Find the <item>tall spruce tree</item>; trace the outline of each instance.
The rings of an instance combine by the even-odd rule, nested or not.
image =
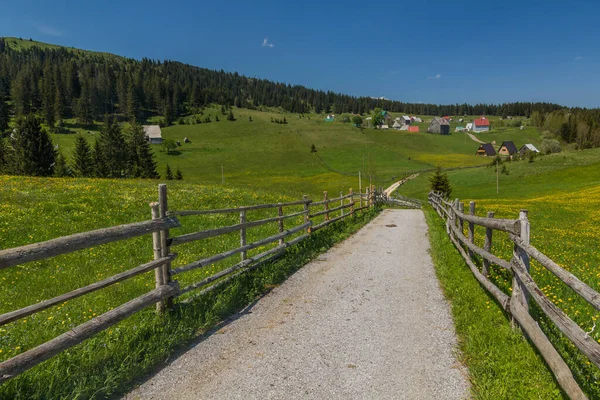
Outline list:
[[[179,167],[178,167],[176,171],[175,178],[175,180],[183,180],[183,175]]]
[[[108,176],[108,170],[105,157],[102,148],[99,138],[95,139],[93,152],[92,154],[93,176],[99,178],[104,178]]]
[[[165,178],[167,180],[172,180],[174,179],[171,168],[170,168],[169,164],[166,165]]]
[[[49,135],[41,126],[41,121],[33,115],[18,119],[13,137],[11,143],[13,151],[13,155],[11,168],[12,172],[19,175],[42,176],[52,176],[57,155]]]
[[[105,116],[104,122],[100,132],[99,145],[106,167],[107,177],[112,178],[120,178],[127,168],[127,153],[128,151],[124,137],[118,124],[114,117]]]
[[[437,192],[441,192],[445,198],[449,198],[452,192],[452,188],[447,175],[442,169],[441,166],[438,166],[433,174],[430,178],[431,191]]]
[[[0,135],[1,137],[1,133],[7,130],[9,126],[9,114],[8,105],[5,101],[4,97],[0,92]]]
[[[75,175],[79,177],[90,177],[94,176],[94,164],[93,155],[90,147],[86,139],[81,135],[77,135],[75,142],[75,147],[73,151],[71,167]]]
[[[67,162],[67,161],[61,152],[58,152],[56,157],[56,161],[54,167],[54,176],[59,177],[68,177],[73,176],[72,171]]]

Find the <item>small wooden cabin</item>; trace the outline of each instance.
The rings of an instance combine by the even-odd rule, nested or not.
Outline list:
[[[478,132],[482,132],[491,130],[490,129],[490,120],[483,116],[481,118],[477,119],[474,120],[473,125],[473,131]]]
[[[430,133],[436,133],[444,135],[449,135],[450,133],[450,125],[448,121],[448,120],[438,117],[434,117],[431,122],[429,126],[427,131]]]
[[[498,154],[504,156],[512,156],[519,152],[513,141],[506,141],[501,144],[501,145],[498,150]]]
[[[528,153],[539,153],[539,150],[532,144],[524,144],[519,150],[519,152],[520,156],[524,156]]]
[[[484,143],[479,146],[479,147],[476,153],[477,157],[478,156],[492,157],[496,155],[496,151],[491,143]]]
[[[163,139],[162,138],[162,133],[159,125],[143,125],[143,130],[146,140],[148,141],[152,144],[161,144]]]

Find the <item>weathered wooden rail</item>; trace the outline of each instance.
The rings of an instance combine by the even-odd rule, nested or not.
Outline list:
[[[286,249],[308,238],[311,233],[358,212],[372,207],[377,203],[378,195],[372,186],[364,193],[354,193],[351,188],[349,193],[333,199],[328,199],[326,191],[324,201],[314,202],[306,197],[301,200],[287,203],[265,204],[223,209],[170,211],[168,207],[167,186],[161,183],[158,193],[159,202],[150,204],[152,220],[145,221],[76,234],[42,242],[0,251],[0,269],[7,268],[113,242],[148,234],[152,234],[154,260],[105,279],[38,303],[0,315],[0,327],[64,302],[99,290],[153,270],[155,279],[155,289],[84,323],[59,336],[0,363],[0,384],[18,375],[65,350],[78,344],[137,312],[155,303],[158,312],[162,313],[169,309],[175,298],[199,289],[199,294],[203,294],[228,282],[241,273],[254,269],[283,255]],[[171,265],[178,255],[171,252],[171,248],[187,243],[223,235],[238,231],[240,235],[240,246],[173,269]],[[195,216],[239,213],[239,223],[228,226],[175,236],[170,235],[172,229],[182,227],[177,217]],[[230,258],[236,254],[240,254],[240,261],[208,277],[182,288],[172,277]],[[247,230],[270,223],[277,223],[278,234],[247,243]],[[255,221],[247,221],[247,212],[275,209],[277,216]],[[247,251],[277,242],[275,247],[250,257]],[[302,217],[303,223],[285,228],[284,221]],[[284,214],[284,210],[294,206],[303,206],[303,211]],[[311,219],[325,215],[325,221],[314,226]],[[287,241],[289,237],[298,233],[304,234]],[[339,206],[330,209],[329,204],[338,202]],[[360,202],[357,209],[355,198]]]
[[[489,291],[507,313],[511,315],[514,322],[518,323],[550,367],[563,390],[571,399],[583,399],[587,397],[574,379],[572,372],[530,313],[529,302],[531,298],[559,330],[596,366],[600,368],[600,343],[597,342],[548,298],[544,294],[530,274],[530,257],[534,259],[598,310],[600,310],[600,294],[572,274],[561,267],[530,244],[530,226],[527,210],[521,210],[519,219],[496,219],[492,211],[485,217],[475,216],[475,202],[470,202],[468,215],[464,210],[464,204],[457,199],[453,202],[448,201],[439,193],[431,192],[428,198],[429,202],[441,218],[445,220],[448,235],[481,285]],[[509,262],[491,253],[494,230],[506,232],[514,245],[513,256]],[[513,276],[511,296],[507,295],[488,278],[489,270],[491,264],[510,270]],[[484,247],[480,248],[475,243],[474,225],[486,227]],[[475,254],[483,260],[481,270],[476,264]],[[467,236],[463,233],[467,222]]]

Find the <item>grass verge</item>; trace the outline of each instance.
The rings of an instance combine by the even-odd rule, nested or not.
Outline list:
[[[447,236],[444,224],[431,207],[427,206],[424,210],[429,228],[432,257],[440,284],[450,304],[458,340],[460,353],[459,360],[469,368],[472,396],[477,399],[561,399],[565,398],[540,355],[535,351],[519,331],[512,329],[508,317],[494,300],[478,283]]]

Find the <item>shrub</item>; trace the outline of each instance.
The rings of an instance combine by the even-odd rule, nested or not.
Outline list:
[[[435,192],[441,192],[444,197],[448,198],[451,196],[452,190],[447,174],[443,172],[441,166],[437,166],[435,173],[430,177],[431,190]]]
[[[559,141],[555,139],[545,139],[542,141],[541,148],[541,152],[546,154],[557,153],[561,152],[561,147]]]

